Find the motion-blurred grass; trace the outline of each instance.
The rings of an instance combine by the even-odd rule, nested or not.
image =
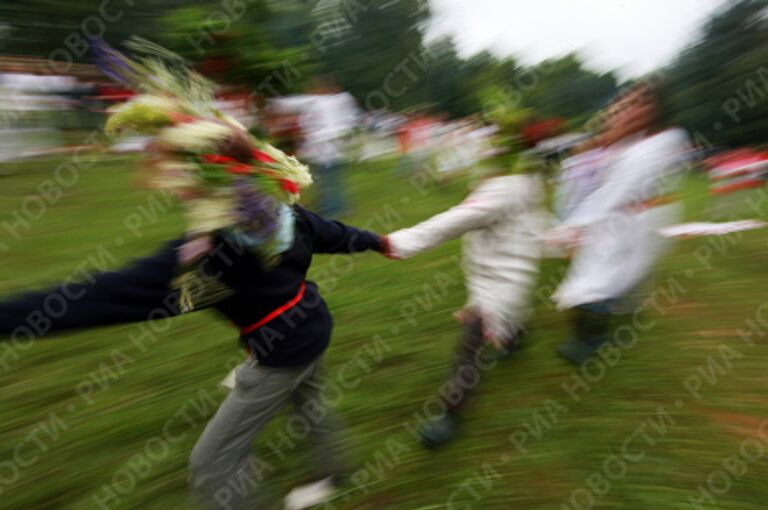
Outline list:
[[[555,356],[554,347],[566,337],[566,320],[546,299],[563,273],[563,261],[545,261],[528,349],[489,372],[464,422],[462,436],[439,452],[424,451],[408,431],[444,378],[459,329],[450,316],[464,301],[457,241],[407,262],[392,262],[372,253],[349,258],[318,256],[313,270],[337,320],[334,339],[326,358],[330,380],[344,387],[337,410],[345,422],[355,480],[334,504],[338,509],[571,509],[571,495],[587,509],[589,491],[597,508],[692,509],[689,497],[698,497],[700,485],[712,491],[716,509],[764,509],[768,500],[768,461],[747,448],[748,462],[724,480],[725,460],[736,454],[768,415],[768,350],[759,333],[750,347],[737,334],[764,301],[767,274],[765,230],[715,240],[705,239],[679,242],[654,281],[659,309],[643,314],[644,323],[656,322],[605,376],[574,398],[561,386],[581,374]],[[158,334],[142,346],[129,340],[149,330],[135,324],[70,334],[18,348],[19,360],[5,354],[0,383],[0,509],[186,508],[186,460],[220,394],[217,385],[232,361],[240,358],[233,329],[209,311],[153,325]],[[114,266],[147,252],[183,229],[180,211],[147,192],[130,187],[133,162],[130,158],[103,158],[83,166],[76,183],[15,238],[0,226],[8,250],[0,254],[0,287],[4,294],[51,283],[103,264]],[[463,181],[423,187],[396,173],[394,164],[380,163],[354,167],[347,174],[354,213],[346,221],[382,232],[414,223],[460,200],[467,188]],[[276,498],[312,475],[308,441],[299,441],[284,460],[268,446],[287,429],[282,417],[260,436],[254,449],[271,466],[264,487]],[[43,181],[53,179],[57,162],[22,164],[13,175],[0,177],[0,220],[12,221],[14,211],[38,211],[28,199]],[[613,466],[608,486],[589,489],[609,458],[646,422],[650,442],[635,434],[631,449],[637,462],[627,462],[622,477]],[[688,218],[702,218],[708,205],[703,177],[690,176],[684,192]],[[706,365],[710,354],[717,363],[714,385],[702,378],[700,401],[685,390],[684,381]],[[524,453],[510,443],[509,433],[522,430],[530,436]],[[672,419],[659,429],[658,410],[662,405]],[[726,365],[722,359],[723,346],[739,354]]]

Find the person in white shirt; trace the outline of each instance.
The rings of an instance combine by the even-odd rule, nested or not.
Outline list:
[[[313,209],[327,217],[337,217],[344,213],[348,207],[343,181],[344,166],[348,158],[348,137],[361,119],[361,112],[353,96],[349,93],[340,90],[331,76],[326,75],[314,78],[307,94],[303,94],[278,98],[271,101],[272,113],[280,115],[298,114],[298,126],[300,133],[297,155],[300,160],[310,164],[315,181],[316,197]]]
[[[611,339],[614,315],[627,309],[629,298],[647,278],[668,246],[668,241],[659,234],[659,229],[675,223],[680,209],[673,196],[682,154],[688,148],[688,137],[681,128],[663,129],[659,127],[662,105],[657,85],[643,83],[632,88],[616,101],[606,119],[604,164],[605,170],[601,185],[580,203],[557,229],[556,238],[579,241],[569,272],[553,296],[559,308],[572,310],[573,338],[558,348],[559,353],[571,362],[579,364],[589,359],[600,347]]]
[[[316,183],[317,203],[315,209],[323,215],[333,217],[343,214],[348,207],[343,182],[344,164],[347,158],[347,137],[357,124],[359,117],[359,109],[353,96],[347,92],[341,91],[329,77],[317,78],[310,95],[306,96],[307,102],[299,121],[303,136],[303,141],[299,148],[299,156],[313,167]]]
[[[601,185],[605,167],[604,163],[605,149],[598,145],[600,138],[596,137],[578,147],[575,153],[563,160],[556,184],[557,192],[556,196],[555,211],[558,218],[564,220],[580,205],[583,200],[597,189]]]
[[[482,349],[486,341],[510,353],[516,349],[529,317],[532,292],[537,280],[541,255],[540,238],[546,227],[548,216],[544,207],[545,197],[543,181],[539,175],[507,175],[503,171],[481,181],[463,202],[413,227],[397,231],[388,236],[389,255],[394,258],[407,258],[459,237],[463,238],[463,260],[468,299],[465,308],[456,315],[464,323],[464,332],[458,346],[456,358],[451,375],[439,392],[446,411],[421,432],[421,440],[427,447],[436,447],[451,439],[458,424],[459,412],[465,405],[469,393],[478,384],[483,368]]]

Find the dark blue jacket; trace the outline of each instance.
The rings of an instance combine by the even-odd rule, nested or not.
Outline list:
[[[201,267],[205,273],[218,279],[233,291],[229,296],[210,304],[240,329],[253,325],[277,310],[293,302],[293,306],[252,332],[240,335],[241,341],[264,365],[276,367],[302,365],[318,357],[327,347],[331,337],[332,319],[315,283],[306,282],[303,296],[296,300],[310,266],[313,254],[350,253],[381,249],[381,240],[376,234],[347,226],[339,222],[326,220],[303,208],[296,207],[296,226],[293,246],[283,254],[279,264],[266,270],[256,256],[239,246],[219,239]],[[30,338],[42,338],[59,331],[164,318],[180,314],[178,291],[171,288],[171,282],[177,275],[177,249],[184,241],[180,239],[168,243],[152,256],[136,260],[125,269],[97,274],[86,283],[64,284],[49,291],[26,294],[0,303],[0,337],[26,341]]]

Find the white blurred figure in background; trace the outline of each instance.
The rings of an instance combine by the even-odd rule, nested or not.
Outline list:
[[[359,137],[359,152],[357,156],[357,161],[367,161],[385,157],[396,153],[397,147],[395,133],[398,126],[401,121],[400,117],[385,110],[376,110],[367,115],[364,122],[364,130]]]
[[[308,96],[302,96],[306,102],[299,121],[303,136],[299,151],[300,158],[312,165],[316,183],[316,210],[321,214],[332,217],[337,217],[345,212],[348,206],[343,180],[343,175],[347,158],[347,139],[354,128],[360,116],[359,108],[353,96],[347,92],[341,91],[330,76],[317,77]]]
[[[498,127],[494,125],[486,125],[482,123],[475,117],[471,117],[461,120],[442,124],[439,129],[440,134],[434,144],[436,155],[437,180],[443,181],[455,176],[464,171],[474,168],[483,161],[498,154],[498,149],[493,146],[493,138],[498,131]]]
[[[299,140],[297,154],[302,161],[311,164],[316,190],[316,204],[314,209],[325,216],[336,217],[344,213],[348,209],[343,182],[344,165],[348,161],[349,137],[362,117],[361,112],[353,96],[338,87],[332,77],[325,75],[314,79],[308,93],[274,99],[269,103],[273,114],[285,116],[293,114],[298,115]]]
[[[0,161],[6,162],[47,153],[63,146],[64,141],[60,130],[54,126],[56,113],[69,111],[73,108],[72,102],[63,95],[78,87],[78,79],[68,76],[40,75],[33,74],[23,66],[16,67],[10,66],[0,76]]]
[[[558,348],[560,354],[573,363],[579,364],[587,360],[605,343],[610,340],[613,317],[627,308],[630,295],[645,281],[670,243],[659,234],[659,229],[675,223],[679,214],[679,207],[672,194],[676,185],[681,156],[688,146],[688,137],[682,129],[659,129],[662,108],[659,91],[654,85],[644,83],[632,88],[615,102],[606,120],[604,140],[605,148],[605,175],[599,188],[585,198],[555,231],[553,237],[578,245],[567,276],[553,296],[559,308],[572,310],[573,338]]]
[[[214,104],[218,110],[236,120],[249,129],[253,127],[257,122],[257,118],[254,114],[255,110],[252,100],[252,95],[247,87],[230,86],[221,86],[217,92]]]

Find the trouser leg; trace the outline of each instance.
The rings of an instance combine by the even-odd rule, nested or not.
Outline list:
[[[612,322],[611,302],[598,302],[579,306],[574,309],[572,315],[572,325],[577,339],[592,348],[597,349],[604,343],[610,339]]]
[[[573,337],[565,343],[558,346],[558,352],[571,362],[578,365],[590,359],[600,347],[611,339],[613,323],[612,301],[604,301],[577,306],[571,311],[570,319]]]
[[[489,364],[489,360],[484,360],[485,343],[481,319],[476,319],[465,325],[457,347],[455,357],[450,376],[444,387],[443,399],[449,412],[457,412],[465,406],[479,384],[484,372],[488,371],[500,358],[508,358],[519,350],[522,341],[526,334],[526,330],[521,327],[515,330],[503,341],[500,353]]]
[[[346,206],[346,200],[343,182],[343,177],[344,167],[340,162],[321,165],[317,168],[318,172],[317,185],[317,209],[320,214],[331,217],[343,213]]]
[[[443,398],[449,412],[455,413],[463,408],[481,379],[481,370],[479,366],[484,344],[481,320],[474,320],[465,326],[455,354],[455,358],[451,373],[445,387]]]
[[[295,410],[294,418],[307,433],[315,451],[316,469],[319,478],[333,477],[335,483],[339,483],[348,471],[348,467],[346,463],[341,441],[341,424],[333,412],[330,404],[337,395],[327,389],[326,382],[322,365],[318,364],[312,374],[302,381],[293,395]]]
[[[290,399],[301,383],[313,374],[319,360],[299,368],[272,368],[259,365],[255,360],[250,358],[237,368],[235,387],[226,398],[208,424],[193,450],[189,465],[189,484],[194,500],[207,509],[224,510],[254,509],[253,497],[258,497],[258,483],[274,469],[270,464],[255,458],[251,455],[252,443],[259,432],[280,410]]]

